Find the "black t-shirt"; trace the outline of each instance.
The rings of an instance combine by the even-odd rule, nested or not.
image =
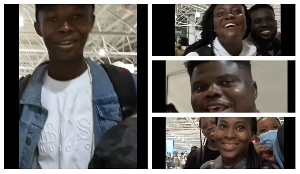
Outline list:
[[[220,157],[220,152],[217,150],[212,150],[207,147],[207,145],[205,145],[204,148],[205,148],[205,152],[203,161],[201,165],[199,166],[201,167],[203,163],[207,162],[208,161],[216,159],[219,155]]]
[[[195,150],[191,151],[188,157],[185,165],[185,169],[200,169],[200,168],[204,162],[205,163],[207,161],[216,159],[219,155],[220,157],[220,152],[217,150],[212,150],[207,147],[207,145],[205,145],[204,148],[204,156],[203,161],[200,166],[200,164],[197,163],[197,152]],[[199,157],[200,159],[202,158],[200,157]]]

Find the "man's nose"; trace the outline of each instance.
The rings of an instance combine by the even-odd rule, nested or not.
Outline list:
[[[219,85],[214,84],[210,85],[210,86],[207,90],[205,94],[206,97],[213,97],[220,96],[222,95],[222,91],[220,87],[218,86]]]
[[[72,29],[73,31],[73,28],[67,20],[64,20],[60,26],[59,31],[62,32],[66,33],[71,31]]]

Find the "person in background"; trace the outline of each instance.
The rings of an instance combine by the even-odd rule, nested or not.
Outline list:
[[[181,168],[184,169],[185,167],[186,159],[186,157],[183,152],[181,155]]]
[[[178,169],[180,163],[179,158],[177,155],[175,155],[173,160],[174,162],[174,169]]]
[[[251,28],[251,19],[246,7],[245,4],[212,4],[207,10],[204,14],[201,24],[202,26],[201,39],[190,46],[185,51],[184,55],[189,56],[256,56],[256,47],[251,43],[245,40],[250,32]]]
[[[275,37],[277,33],[277,22],[275,19],[275,15],[274,10],[272,6],[268,4],[256,4],[250,8],[249,11],[250,17],[251,15],[252,23],[251,33],[248,37],[247,40],[253,43],[257,48],[257,55],[260,56],[273,56],[278,55],[278,54],[281,49],[281,41],[277,38]]]
[[[192,148],[191,146],[191,150],[187,157],[186,163],[185,166],[184,170],[185,169],[199,169],[199,165],[197,165],[197,151],[195,151],[199,148],[197,146],[193,146]]]
[[[261,117],[257,122],[257,130],[256,135],[259,136],[262,134],[267,132],[271,130],[277,130],[281,125],[280,120],[276,117]],[[263,142],[257,142],[259,143],[255,143],[255,145],[254,145],[257,152],[263,156],[265,158],[274,161],[274,159],[273,152],[268,149],[264,144]]]
[[[284,124],[282,124],[282,125],[277,131],[277,136],[275,140],[274,139],[273,147],[273,151],[274,161],[277,162],[281,169],[284,169]]]
[[[174,113],[178,113],[178,111],[173,103],[170,103],[166,105],[166,112],[168,113],[169,112]]]
[[[200,166],[197,168],[200,168],[204,162],[205,163],[207,161],[216,159],[220,154],[220,153],[216,145],[214,136],[216,125],[215,117],[201,117],[199,120],[199,127],[201,131],[200,134],[200,141],[201,147],[197,149],[197,164]],[[203,132],[205,145],[203,147],[202,144],[202,134]]]
[[[189,42],[187,37],[181,37],[180,40],[179,44],[175,44],[175,56],[183,56],[184,52],[189,45]]]
[[[281,33],[279,31],[276,35],[276,38],[280,40],[281,40]]]
[[[214,134],[216,125],[215,121],[215,117],[201,117],[199,120],[199,127],[201,131],[200,134],[200,141],[201,147],[196,149],[196,154],[191,157],[187,159],[186,165],[186,169],[192,168],[195,169],[199,169],[203,163],[207,161],[216,159],[220,154],[220,153],[216,146],[214,138]],[[205,139],[204,140],[205,144],[206,145],[202,146],[202,132],[205,137]]]

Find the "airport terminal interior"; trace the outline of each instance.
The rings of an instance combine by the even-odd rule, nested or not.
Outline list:
[[[137,73],[137,4],[96,4],[94,13],[96,17],[93,30],[90,34],[85,46],[84,55],[99,63],[109,63],[129,69],[133,73]],[[31,74],[36,67],[42,62],[48,59],[48,55],[47,50],[42,38],[38,36],[34,28],[35,16],[35,4],[20,4],[19,7],[19,78]]]

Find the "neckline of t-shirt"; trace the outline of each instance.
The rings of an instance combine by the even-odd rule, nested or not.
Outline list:
[[[52,77],[49,76],[48,71],[47,69],[45,73],[47,79],[52,82],[56,83],[60,83],[62,84],[67,83],[71,83],[69,82],[75,81],[82,78],[87,75],[88,75],[88,69],[86,69],[82,74],[75,78],[70,80],[64,81],[57,80],[52,78]]]

